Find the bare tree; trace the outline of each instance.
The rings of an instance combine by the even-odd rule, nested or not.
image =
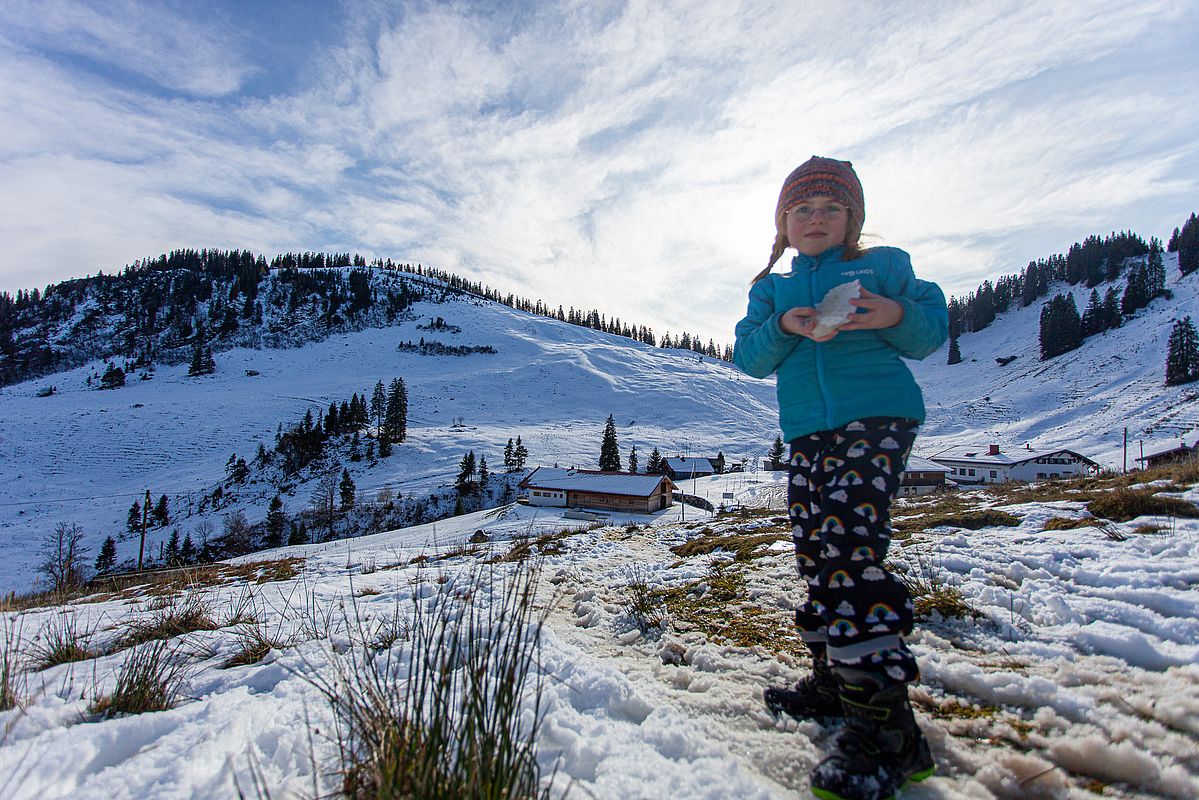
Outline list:
[[[325,540],[334,539],[334,524],[336,516],[336,501],[338,489],[339,475],[335,468],[330,470],[317,480],[315,491],[312,496],[311,505],[318,525],[326,529]]]
[[[38,571],[47,578],[53,591],[62,592],[82,585],[84,581],[85,557],[87,550],[82,544],[84,534],[81,526],[76,523],[59,522],[43,542],[42,549],[43,559],[37,567]]]
[[[251,539],[252,529],[244,513],[240,510],[236,510],[224,516],[224,529],[221,541],[221,545],[228,555],[239,555],[249,552],[252,548]]]

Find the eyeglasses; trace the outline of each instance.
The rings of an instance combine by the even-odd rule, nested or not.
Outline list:
[[[827,220],[831,221],[840,219],[847,211],[846,207],[836,203],[830,203],[822,207],[804,203],[794,206],[787,210],[786,214],[801,222],[807,222],[820,213]]]

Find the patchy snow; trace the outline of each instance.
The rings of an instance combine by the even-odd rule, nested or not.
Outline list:
[[[601,529],[563,518],[561,510],[513,505],[422,526],[356,539],[281,549],[239,560],[301,556],[301,575],[253,585],[254,604],[266,629],[297,639],[251,667],[217,668],[237,647],[236,627],[188,635],[180,641],[192,655],[185,703],[169,711],[104,721],[88,715],[87,704],[110,687],[121,653],[26,675],[26,707],[0,714],[0,785],[11,798],[223,798],[250,784],[255,769],[274,795],[332,789],[336,754],[331,711],[303,676],[323,669],[351,637],[338,623],[343,614],[369,628],[420,603],[436,602],[438,586],[462,580],[481,557],[506,552],[513,542],[575,529],[545,555],[541,601],[550,608],[539,669],[545,678],[540,759],[574,797],[806,797],[806,774],[828,745],[831,732],[812,722],[773,721],[760,704],[761,688],[797,678],[806,667],[803,657],[761,646],[737,647],[678,618],[644,634],[627,610],[628,584],[638,576],[653,588],[683,587],[703,598],[714,575],[742,575],[746,602],[785,635],[798,590],[787,536],[775,513],[715,515],[680,506],[654,516],[628,515]],[[894,546],[897,567],[960,589],[979,617],[922,622],[910,640],[925,677],[912,696],[939,764],[937,776],[900,794],[902,798],[1082,798],[1101,783],[1105,798],[1194,798],[1199,792],[1199,520],[1179,520],[1167,533],[1132,533],[1145,519],[1122,524],[1125,539],[1111,538],[1092,527],[1043,532],[1042,523],[1052,516],[1083,516],[1077,503],[1001,505],[1020,519],[1019,526],[969,531],[937,527]],[[151,613],[155,598],[84,603],[5,616],[29,640],[56,614],[70,613],[101,642],[113,640],[124,621]],[[697,536],[775,530],[781,543],[742,565],[724,551],[682,559],[669,548]],[[744,507],[767,486],[782,488],[781,473],[696,479],[701,496],[731,494]],[[201,590],[220,618],[231,615],[247,587],[235,583]],[[491,540],[474,554],[461,549],[480,528]],[[321,619],[333,630],[328,641],[311,638]],[[417,556],[445,557],[419,567]]]

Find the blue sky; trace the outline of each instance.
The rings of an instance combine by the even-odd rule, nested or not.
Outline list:
[[[662,332],[686,330],[726,343],[745,306],[747,284],[770,252],[773,207],[783,176],[813,153],[853,160],[866,188],[868,240],[909,249],[918,272],[956,295],[1091,234],[1125,229],[1164,237],[1199,205],[1198,16],[1194,2],[852,2],[562,2],[558,3],[106,2],[0,0],[0,289],[14,291],[121,266],[178,247],[348,251],[434,265],[550,304],[597,309]]]

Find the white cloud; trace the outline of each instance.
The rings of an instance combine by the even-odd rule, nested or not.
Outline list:
[[[146,253],[117,256],[122,242],[137,241],[137,221],[92,215],[66,195],[74,188],[101,207],[139,206],[167,247],[218,243],[187,238],[223,231],[277,249],[337,248],[435,264],[531,297],[618,314],[623,320],[728,340],[743,309],[747,281],[763,264],[773,236],[773,202],[783,175],[814,152],[853,159],[863,176],[871,228],[916,255],[921,268],[956,293],[1051,250],[1027,254],[1019,245],[1106,230],[1108,221],[1148,208],[1194,191],[1183,165],[1197,161],[1195,113],[1180,101],[1194,64],[1127,79],[1119,65],[1168,21],[1176,51],[1191,21],[1184,3],[1148,2],[1097,9],[1086,3],[850,4],[832,14],[802,15],[791,2],[664,3],[632,0],[481,11],[461,4],[413,4],[390,21],[390,5],[346,22],[347,40],[314,56],[312,84],[304,91],[263,101],[167,101],[48,60],[28,43],[0,49],[0,177],[38,185],[38,201],[24,204],[0,229],[11,241],[48,237],[22,251],[54,263],[54,234],[81,213],[104,261],[87,266],[111,268]],[[89,21],[96,59],[120,65],[131,46],[116,42],[117,30],[144,31],[160,17],[131,13],[121,23]],[[212,92],[246,78],[254,55],[233,49],[228,80],[213,71],[200,82]],[[151,48],[150,71],[168,86],[162,51]],[[192,31],[201,42],[221,41],[220,26]]]
[[[237,91],[243,81],[254,69],[239,56],[233,46],[239,36],[235,28],[221,23],[208,14],[203,22],[177,13],[161,4],[138,3],[133,0],[115,0],[101,4],[69,0],[11,0],[5,4],[0,16],[10,30],[33,38],[51,50],[80,56],[145,77],[166,88],[201,96],[221,96]]]

